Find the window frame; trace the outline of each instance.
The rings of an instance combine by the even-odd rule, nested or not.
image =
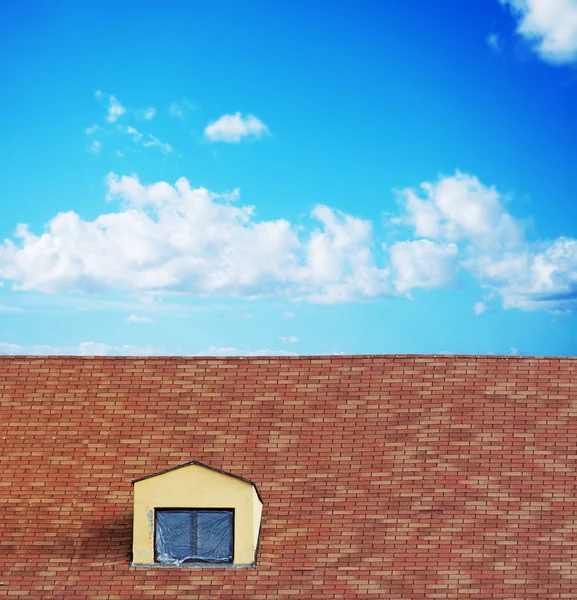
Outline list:
[[[182,565],[201,565],[228,566],[234,564],[235,550],[235,509],[227,507],[154,507],[154,524],[153,547],[154,564],[166,566],[170,566],[170,563],[163,563],[158,560],[157,543],[157,516],[158,512],[177,512],[194,513],[195,511],[204,512],[215,512],[219,513],[226,512],[231,514],[231,559],[227,561],[209,560],[198,559],[194,560],[187,560],[177,564]]]

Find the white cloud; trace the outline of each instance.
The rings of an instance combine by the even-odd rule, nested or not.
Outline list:
[[[260,221],[255,218],[253,207],[236,205],[203,188],[192,189],[186,179],[179,179],[174,186],[164,182],[143,186],[136,177],[110,175],[107,180],[110,200],[122,200],[122,208],[87,222],[74,212],[60,213],[49,222],[44,233],[35,236],[24,224],[17,227],[15,241],[7,240],[0,246],[0,277],[12,281],[16,289],[44,291],[151,290],[178,291],[201,296],[286,297],[326,302],[376,298],[388,289],[388,270],[377,268],[373,254],[370,223],[320,205],[311,213],[319,225],[310,233],[302,233],[286,220]]]
[[[480,302],[475,303],[473,307],[473,309],[475,316],[478,316],[488,311],[488,309],[487,305],[483,302],[479,301]]]
[[[291,312],[284,312],[283,315],[284,317],[289,318],[293,318],[295,317],[295,313]]]
[[[577,239],[560,238],[547,242],[528,242],[522,223],[506,210],[508,198],[493,187],[485,185],[474,176],[458,173],[399,192],[403,215],[397,221],[411,228],[406,237],[387,246],[376,244],[371,222],[320,204],[311,211],[312,224],[305,228],[284,220],[258,220],[253,207],[238,205],[238,191],[218,195],[204,188],[192,188],[184,177],[172,185],[163,181],[144,186],[136,176],[108,176],[108,200],[118,203],[113,210],[92,220],[84,220],[74,212],[60,213],[48,222],[43,233],[36,235],[25,225],[18,226],[13,237],[0,244],[0,279],[12,282],[13,289],[51,293],[58,292],[128,291],[140,294],[178,294],[205,297],[274,297],[328,303],[372,300],[409,292],[413,289],[454,288],[460,272],[484,288],[483,301],[474,309],[478,315],[487,301],[499,295],[505,308],[570,311],[577,309]],[[126,310],[138,314],[139,307]]]
[[[478,269],[480,277],[484,277],[496,287],[503,298],[504,308],[518,308],[530,310],[572,310],[577,307],[577,239],[559,238],[551,242],[534,245],[499,259],[483,257],[479,260]]]
[[[456,244],[452,243],[444,244],[439,244],[426,240],[422,240],[399,242],[393,244],[390,251],[392,265],[394,272],[396,290],[403,293],[414,288],[423,288],[428,289],[453,286],[456,279],[457,271],[457,258],[458,250]]]
[[[299,342],[299,338],[295,336],[283,337],[285,336],[279,336],[279,340],[284,343],[297,343]]]
[[[107,101],[108,105],[108,113],[106,120],[112,125],[103,127],[97,124],[85,128],[85,133],[89,136],[97,133],[114,138],[120,135],[129,137],[133,143],[144,148],[159,148],[162,153],[168,154],[174,150],[170,144],[162,141],[152,134],[139,131],[134,127],[129,125],[123,125],[116,123],[119,117],[126,113],[131,113],[139,119],[150,120],[156,115],[156,109],[152,107],[141,110],[136,110],[128,109],[121,105],[114,96],[98,91],[94,94],[98,99]],[[94,154],[99,154],[102,148],[102,143],[98,140],[93,140],[87,151]],[[124,156],[124,152],[116,149],[115,154],[118,158]]]
[[[503,5],[509,5],[518,20],[517,32],[531,43],[536,51],[543,60],[555,64],[569,64],[577,61],[577,0],[500,0]]]
[[[87,150],[90,153],[95,154],[99,154],[101,150],[101,143],[97,140],[93,140]]]
[[[104,100],[107,104],[107,112],[106,121],[110,123],[114,123],[125,113],[127,109],[117,100],[115,96],[103,92],[98,89],[95,93],[95,97],[100,100]]]
[[[130,314],[125,320],[125,322],[130,323],[139,323],[137,324],[146,323],[152,323],[154,319],[144,316],[139,316],[135,314]]]
[[[103,343],[88,341],[90,342],[81,342],[78,347],[74,349],[73,353],[76,354],[85,356],[90,355],[106,355],[111,354],[113,347]],[[42,348],[41,353],[53,354],[61,354],[65,349],[60,347],[44,346],[38,346],[35,348]]]
[[[210,123],[205,129],[204,133],[206,138],[214,142],[220,141],[230,143],[239,143],[243,138],[254,139],[258,139],[269,132],[268,127],[256,117],[250,114],[245,117],[239,112],[232,115],[224,115],[214,122]]]
[[[4,342],[0,342],[0,355],[57,355],[80,356],[148,356],[165,354],[165,349],[161,347],[125,345],[117,346],[100,342],[84,341],[76,345],[71,346],[63,345],[50,345],[38,344],[27,346]],[[225,347],[211,346],[206,350],[200,351],[192,356],[296,356],[297,353],[284,350],[278,350],[265,348],[256,350],[248,349],[240,349],[233,347]]]
[[[504,197],[493,187],[486,187],[475,177],[457,172],[455,176],[441,178],[435,183],[426,182],[421,185],[421,190],[425,198],[421,198],[413,189],[404,190],[401,194],[408,212],[406,219],[414,228],[416,235],[437,240],[442,239],[454,242],[469,240],[481,247],[503,250],[517,246],[523,234],[522,227],[505,209],[503,205]]]
[[[194,109],[194,105],[186,98],[182,98],[181,100],[173,102],[168,108],[168,112],[169,116],[182,119],[185,116],[186,112]]]
[[[125,126],[119,125],[116,129],[118,132],[129,136],[135,144],[139,145],[145,148],[154,147],[158,147],[162,153],[167,154],[171,153],[173,149],[171,145],[160,140],[151,134],[147,133],[142,133],[132,126]]]
[[[175,102],[170,105],[168,110],[169,116],[177,118],[183,118],[184,116],[184,111],[182,107],[177,103]]]
[[[246,349],[238,349],[234,347],[222,347],[212,346],[208,349],[195,354],[193,356],[296,356],[296,353],[283,350],[265,349],[254,350]]]
[[[17,344],[2,342],[0,342],[0,355],[13,355],[24,354],[25,350],[23,346]]]
[[[429,238],[438,243],[455,243],[458,249],[459,268],[469,271],[479,283],[502,297],[504,307],[531,310],[572,309],[577,306],[577,239],[563,238],[544,243],[528,243],[522,223],[506,211],[505,204],[507,198],[493,187],[485,186],[475,177],[457,172],[454,176],[441,178],[435,183],[422,183],[420,196],[413,188],[399,193],[407,213],[402,220],[411,225],[416,236]]]
[[[126,112],[126,108],[118,102],[114,96],[110,96],[109,100],[108,113],[106,120],[110,123],[114,123],[120,116]]]
[[[500,38],[498,34],[492,33],[487,36],[486,41],[487,45],[493,50],[497,52],[501,52],[501,45]]]
[[[154,107],[150,107],[143,109],[134,109],[128,108],[121,104],[119,100],[112,95],[99,90],[95,92],[95,97],[100,101],[106,104],[107,110],[106,121],[111,124],[116,123],[122,115],[130,114],[138,119],[151,120],[155,117],[157,111]],[[93,133],[100,127],[96,124],[86,129],[86,133],[89,134]]]
[[[161,354],[164,349],[151,346],[134,346],[130,345],[116,346],[110,345],[103,343],[90,341],[86,341],[74,346],[62,346],[44,345],[40,344],[29,346],[23,346],[16,344],[4,343],[0,343],[0,355],[12,355],[16,354],[31,355],[68,355],[91,356],[124,355],[125,356],[144,356]]]
[[[378,297],[390,291],[390,273],[388,269],[376,267],[371,247],[372,243],[372,227],[370,222],[343,213],[320,204],[312,211],[311,216],[322,224],[322,228],[313,230],[304,245],[305,263],[299,270],[298,279],[310,288],[317,290],[307,296],[309,300],[321,303],[346,302],[354,299]]]

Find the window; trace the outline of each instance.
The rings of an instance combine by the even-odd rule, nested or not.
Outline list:
[[[180,564],[184,562],[223,563],[231,563],[234,555],[233,541],[234,523],[234,512],[231,508],[226,510],[206,509],[156,509],[155,514],[155,560],[160,563],[167,564]]]

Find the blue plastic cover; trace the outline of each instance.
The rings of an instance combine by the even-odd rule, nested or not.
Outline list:
[[[165,564],[180,564],[184,562],[213,562],[222,563],[233,562],[233,510],[200,510],[170,509],[156,511],[156,536],[155,545],[156,561]]]

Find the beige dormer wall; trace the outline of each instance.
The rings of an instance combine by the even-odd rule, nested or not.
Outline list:
[[[194,509],[211,508],[234,509],[234,553],[233,564],[239,566],[250,566],[255,565],[262,511],[262,505],[255,486],[247,481],[200,464],[190,464],[144,479],[134,482],[133,549],[133,566],[159,564],[154,562],[154,554],[155,508],[187,508]]]

